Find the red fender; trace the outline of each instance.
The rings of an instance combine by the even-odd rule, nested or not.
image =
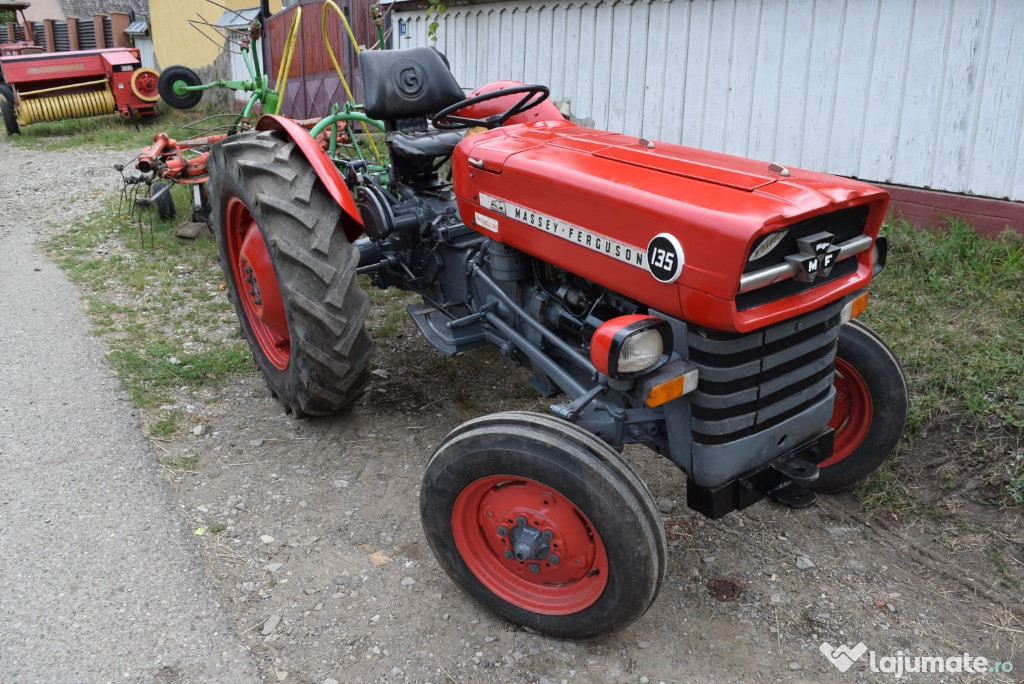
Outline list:
[[[522,98],[524,94],[520,93],[506,96],[466,107],[458,112],[459,116],[481,119],[505,112]],[[565,119],[553,103],[548,99],[535,107],[509,118],[504,125],[509,125],[539,121],[564,121]],[[473,97],[506,88],[525,85],[517,81],[497,81],[485,85],[472,92],[468,97]]]
[[[264,115],[257,121],[256,130],[276,130],[285,133],[299,148],[331,196],[342,209],[345,234],[350,242],[354,242],[363,232],[363,221],[353,198],[338,169],[324,151],[319,142],[312,137],[307,130],[286,117],[274,115]]]

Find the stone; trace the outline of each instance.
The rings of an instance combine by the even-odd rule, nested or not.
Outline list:
[[[281,621],[281,615],[274,614],[269,617],[264,624],[262,630],[262,636],[268,636],[273,633]]]
[[[212,237],[212,233],[208,225],[203,222],[183,222],[174,227],[173,234],[178,237],[186,239],[196,239],[202,236],[208,236]]]
[[[674,508],[675,503],[672,499],[666,498],[659,498],[657,503],[659,511],[664,514],[671,513]]]
[[[274,542],[275,541],[274,537],[273,537],[269,535],[261,535],[260,540],[263,544],[270,544]]]
[[[401,580],[401,584],[404,586],[410,586],[414,584],[415,584],[415,582],[414,578],[407,576]]]
[[[796,565],[798,569],[803,570],[811,569],[816,567],[815,563],[806,555],[801,555],[796,557]]]
[[[205,434],[207,429],[205,424],[200,424],[195,426],[192,430],[193,435],[197,436],[201,436]]]
[[[263,439],[254,439],[249,442],[250,446],[255,447],[259,447],[263,446],[265,442],[264,441]]]

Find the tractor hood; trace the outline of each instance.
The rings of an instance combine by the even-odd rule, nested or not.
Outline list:
[[[481,233],[664,312],[712,328],[742,332],[808,311],[866,285],[872,274],[870,242],[876,237],[888,200],[885,191],[860,182],[799,169],[576,126],[558,120],[511,126],[469,136],[457,146],[453,160],[455,190],[463,220]],[[827,268],[809,275],[818,262],[768,283],[765,269],[785,270],[786,258],[809,248],[805,236],[813,238],[821,254],[802,254],[812,261],[829,252]],[[857,251],[837,247],[859,238]]]

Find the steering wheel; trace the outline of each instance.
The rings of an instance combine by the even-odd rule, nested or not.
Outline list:
[[[537,106],[549,96],[549,88],[541,85],[524,85],[500,89],[457,102],[441,110],[432,118],[431,123],[434,128],[440,130],[457,130],[465,128],[480,126],[490,129],[497,128],[510,118]],[[503,97],[522,93],[525,94],[514,105],[502,113],[480,119],[458,116],[454,114],[471,106]]]

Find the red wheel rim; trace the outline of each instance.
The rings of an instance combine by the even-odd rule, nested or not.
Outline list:
[[[290,336],[282,297],[275,270],[262,234],[251,214],[242,201],[235,196],[228,200],[225,215],[226,245],[233,273],[237,295],[241,301],[248,323],[266,358],[281,371],[287,369],[290,359]]]
[[[456,546],[463,560],[479,581],[496,596],[520,608],[544,615],[565,615],[579,612],[594,604],[603,592],[608,580],[608,560],[604,545],[595,527],[573,502],[556,490],[532,479],[508,475],[497,475],[477,479],[460,492],[452,510],[452,530]],[[532,540],[535,553],[520,560],[516,558],[515,549]]]
[[[833,456],[819,464],[819,468],[831,466],[850,456],[864,440],[871,425],[873,410],[870,392],[864,379],[850,364],[836,356],[834,384],[836,392],[833,415],[829,424],[835,432]]]

